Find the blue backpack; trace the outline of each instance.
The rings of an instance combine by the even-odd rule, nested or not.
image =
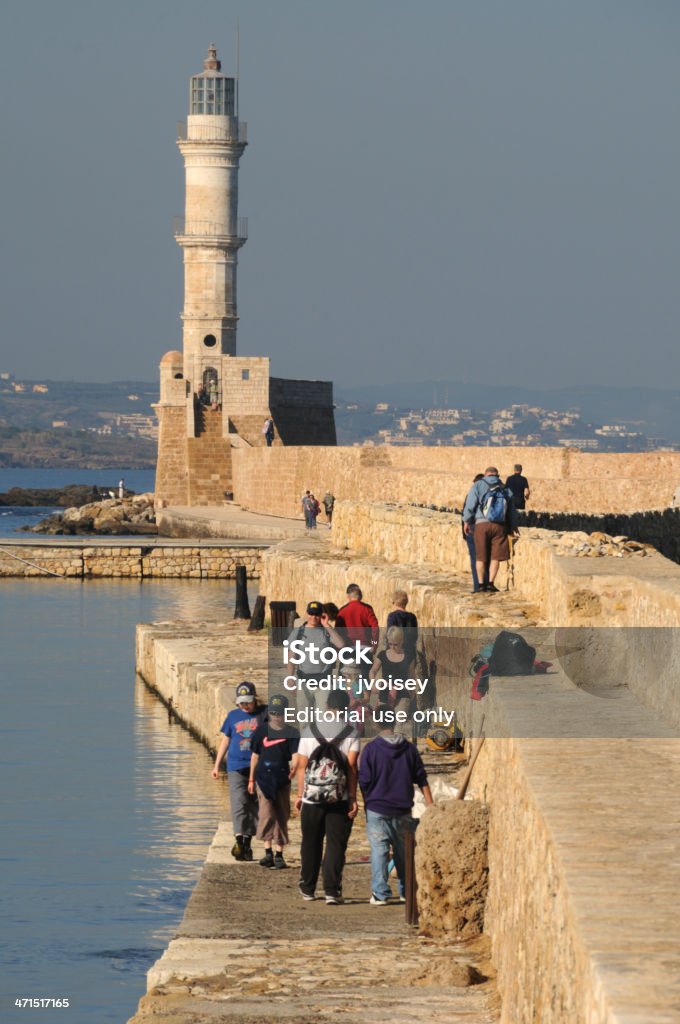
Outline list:
[[[499,484],[489,488],[482,498],[480,503],[480,507],[482,514],[486,520],[492,523],[505,523],[508,512],[508,490]]]

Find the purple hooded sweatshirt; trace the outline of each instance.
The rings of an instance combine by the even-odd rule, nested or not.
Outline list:
[[[427,784],[427,776],[422,759],[415,746],[403,737],[394,737],[390,735],[389,739],[379,736],[368,744],[362,751],[359,770],[359,784],[364,796],[366,808],[379,814],[391,817],[398,817],[409,813],[414,803],[414,784],[422,787]]]

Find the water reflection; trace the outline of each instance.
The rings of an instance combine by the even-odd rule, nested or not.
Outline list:
[[[3,832],[0,901],[0,994],[3,1024],[25,1023],[27,1011],[13,1006],[15,997],[69,997],[68,1024],[117,1024],[131,1016],[145,988],[145,971],[156,960],[176,929],[226,802],[225,787],[209,780],[210,757],[181,726],[169,723],[166,709],[134,677],[134,635],[137,622],[229,618],[233,615],[233,588],[220,581],[117,581],[5,580],[0,583],[0,630],[2,718],[0,729],[0,797]]]

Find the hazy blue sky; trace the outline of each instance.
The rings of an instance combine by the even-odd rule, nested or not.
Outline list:
[[[182,261],[172,234],[172,218],[183,210],[183,166],[175,144],[175,124],[187,114],[187,77],[200,70],[208,42],[217,43],[225,72],[233,71],[234,25],[241,22],[241,115],[249,124],[250,144],[241,163],[240,213],[249,217],[250,237],[239,263],[239,353],[271,356],[276,374],[334,379],[339,385],[442,377],[543,386],[594,383],[676,386],[680,369],[680,202],[680,4],[675,0],[425,0],[421,3],[398,0],[260,0],[236,4],[205,0],[3,0],[0,15],[0,102],[2,111],[1,368],[31,378],[156,379],[160,356],[181,342]]]

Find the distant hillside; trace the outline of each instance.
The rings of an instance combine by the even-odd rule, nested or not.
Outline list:
[[[521,403],[542,408],[564,411],[577,407],[584,421],[598,423],[623,422],[639,424],[639,428],[647,437],[663,437],[672,443],[680,442],[680,389],[612,388],[601,386],[541,390],[503,385],[468,384],[453,380],[440,380],[369,385],[360,387],[336,387],[336,398],[345,402],[374,406],[382,402],[401,409],[458,408],[464,407],[487,412]]]
[[[61,430],[33,430],[16,427],[0,427],[0,467],[50,468],[67,467],[88,469],[125,468],[154,468],[156,461],[156,444],[152,441],[140,438],[96,435],[85,431]]]
[[[98,427],[108,420],[112,414],[123,414],[140,413],[146,416],[154,416],[150,405],[159,399],[159,385],[147,382],[125,381],[102,384],[64,381],[36,380],[11,380],[0,380],[0,423],[7,426],[51,429],[54,421],[66,421],[70,429]],[[47,389],[37,391],[33,388]]]

